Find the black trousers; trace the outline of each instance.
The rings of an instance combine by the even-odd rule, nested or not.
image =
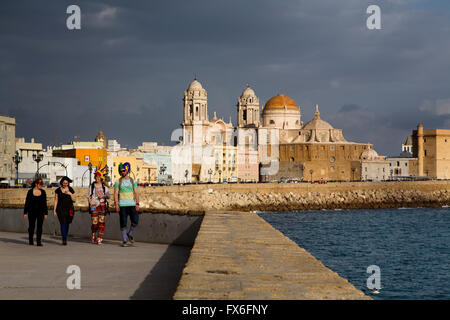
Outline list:
[[[29,236],[29,242],[33,244],[33,240],[35,228],[36,225],[36,239],[37,243],[41,243],[42,232],[42,228],[44,219],[44,214],[38,214],[30,213],[28,214],[29,226],[28,230]]]

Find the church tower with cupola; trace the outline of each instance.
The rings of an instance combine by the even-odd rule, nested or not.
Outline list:
[[[191,124],[195,121],[208,121],[208,116],[207,105],[208,103],[206,90],[202,87],[201,83],[195,79],[190,84],[188,88],[184,93],[184,124]]]
[[[209,125],[208,109],[207,111],[208,104],[207,91],[202,86],[200,82],[194,79],[190,84],[184,94],[184,115],[182,124],[183,132],[183,138],[184,144],[198,143],[202,144],[204,141],[203,137]]]
[[[247,88],[243,92],[239,98],[237,106],[238,108],[238,128],[259,128],[259,122],[260,115],[259,111],[260,107],[259,104],[259,100],[254,91],[247,84]]]

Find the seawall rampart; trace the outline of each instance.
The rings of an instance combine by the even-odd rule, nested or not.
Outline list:
[[[326,209],[389,208],[396,207],[434,207],[450,205],[450,181],[403,181],[401,182],[353,182],[320,184],[298,183],[220,184],[210,184],[175,186],[166,186],[139,188],[141,211],[157,213],[167,213],[183,215],[203,215],[205,210],[258,211],[276,211]],[[27,189],[0,189],[0,207],[23,207]],[[87,188],[76,188],[76,210],[87,211]],[[53,207],[54,189],[46,189],[49,207]],[[113,201],[109,200],[112,209]]]

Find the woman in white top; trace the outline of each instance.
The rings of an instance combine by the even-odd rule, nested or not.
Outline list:
[[[96,171],[94,176],[95,178],[95,182],[93,182],[89,189],[88,195],[89,209],[91,215],[92,221],[91,232],[92,230],[92,243],[102,244],[105,228],[105,217],[108,212],[108,204],[106,200],[110,198],[110,194],[108,189],[103,182],[105,173],[104,169]]]

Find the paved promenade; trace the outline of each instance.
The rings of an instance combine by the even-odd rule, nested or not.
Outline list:
[[[268,299],[283,299],[287,300],[302,299],[371,299],[358,290],[348,281],[326,267],[305,250],[285,236],[257,215],[252,213],[238,212],[206,212],[192,251],[175,295],[174,299],[247,299],[251,300]]]
[[[185,263],[189,255],[190,247],[145,243],[136,243],[134,247],[120,247],[120,241],[105,240],[102,246],[91,244],[88,239],[76,238],[69,238],[68,246],[62,246],[60,238],[47,235],[43,235],[43,247],[32,246],[28,245],[28,234],[18,233],[0,232],[0,299],[14,300],[19,299],[87,299],[172,299],[175,290]],[[66,274],[67,266],[76,265],[80,267],[81,275],[81,289],[68,290],[66,283],[71,274]]]

